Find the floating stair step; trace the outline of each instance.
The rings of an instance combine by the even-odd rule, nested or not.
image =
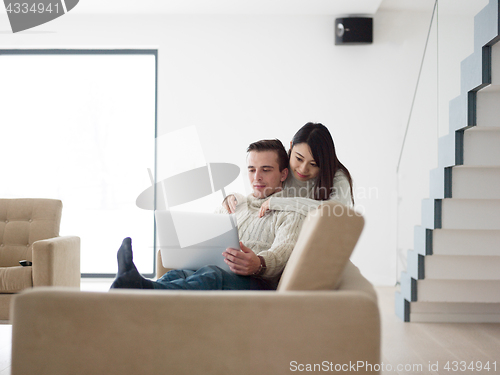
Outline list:
[[[432,169],[429,174],[429,198],[437,199],[441,199],[445,198],[445,170],[448,168],[438,167],[439,168]]]
[[[443,199],[441,202],[441,228],[446,229],[467,229],[500,230],[500,200],[484,199]]]
[[[401,273],[400,282],[401,288],[400,292],[402,297],[406,300],[411,302],[417,300],[417,280],[411,277],[407,272],[403,271]]]
[[[454,135],[455,130],[461,129],[467,126],[467,115],[468,101],[467,90],[460,95],[449,102],[449,135]],[[452,154],[454,156],[454,148]]]
[[[416,281],[417,299],[421,302],[447,302],[488,303],[500,303],[500,280],[435,280],[425,279]]]
[[[492,81],[492,85],[496,86],[500,86],[500,44],[496,42],[491,48],[491,55],[492,53],[491,60],[492,65],[491,67]]]
[[[442,200],[434,199],[423,199],[421,203],[421,226],[424,228],[433,229],[437,228],[441,228],[442,218],[441,212],[442,210]]]
[[[440,200],[430,199],[422,199],[422,213],[421,226],[430,229],[461,229],[500,230],[500,200],[496,199],[458,199],[453,198]]]
[[[461,93],[466,93],[471,90],[477,87],[483,83],[482,76],[482,54],[480,48],[479,51],[476,51],[463,60],[461,62]]]
[[[480,51],[483,46],[487,44],[498,35],[498,1],[490,1],[474,16],[474,51]]]
[[[456,139],[455,132],[451,132],[445,136],[439,137],[438,142],[438,167],[443,168],[456,165],[455,148]]]
[[[426,228],[422,226],[414,226],[414,251],[421,255],[432,255],[434,246],[433,241],[434,233],[440,229],[434,229],[434,230]]]
[[[500,256],[459,256],[439,255],[425,256],[419,255],[423,260],[425,271],[425,280],[431,280],[433,279],[440,280],[446,279],[451,280],[500,280]],[[500,294],[500,290],[497,292]]]
[[[489,166],[500,166],[500,127],[484,127],[475,126],[464,131],[464,165]]]
[[[400,291],[396,291],[395,294],[395,313],[399,318],[405,322],[409,322],[410,320],[410,304],[402,295]]]
[[[408,320],[412,322],[436,322],[460,323],[464,322],[475,323],[500,323],[500,303],[457,303],[435,302],[424,302],[416,301],[411,304],[411,310],[408,314]]]
[[[500,256],[500,230],[481,230],[459,229],[430,229],[420,226],[414,226],[414,251],[421,255],[434,255],[479,256]]]
[[[439,167],[431,170],[429,177],[429,197],[435,199],[453,198],[472,199],[500,199],[500,166],[480,166],[460,165],[452,167]]]
[[[476,314],[480,313],[487,314],[500,314],[500,303],[457,303],[435,302],[423,302],[417,301],[412,304],[412,313],[461,313]]]
[[[500,86],[491,85],[487,87],[478,91],[477,96],[477,126],[496,127],[500,127]]]
[[[435,255],[459,255],[496,256],[500,256],[500,230],[462,230],[440,229],[436,229],[431,232],[432,253]]]
[[[496,313],[488,314],[449,314],[427,313],[410,313],[407,321],[417,323],[500,323],[500,314],[494,314]]]
[[[498,3],[495,1],[490,1],[474,18],[474,53],[469,56],[461,62],[461,77],[460,81],[461,85],[461,92],[465,93],[475,88],[483,83],[482,70],[482,47],[487,44],[498,35],[498,21],[497,17],[498,13]]]
[[[500,167],[498,166],[485,167],[481,166],[457,166],[452,168],[451,172],[452,176],[452,198],[486,199],[500,199]]]
[[[410,277],[416,280],[418,279],[422,279],[426,278],[425,271],[426,271],[425,266],[425,262],[426,258],[430,258],[422,255],[413,250],[407,250],[407,272]]]
[[[500,256],[452,255],[440,255],[424,256],[413,250],[407,250],[407,272],[410,277],[417,280],[425,279],[428,280],[432,279],[443,280],[500,280]]]
[[[487,126],[475,126],[464,130],[464,157],[463,164],[471,166],[500,166],[500,126],[495,127]],[[456,136],[455,131],[450,131],[450,133],[438,139],[438,164],[439,168],[443,168],[456,165]]]

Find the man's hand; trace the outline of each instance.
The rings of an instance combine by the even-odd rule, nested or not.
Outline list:
[[[225,263],[229,265],[230,270],[236,274],[246,276],[251,275],[257,272],[260,268],[261,262],[259,257],[249,248],[245,246],[240,242],[241,251],[232,248],[228,248],[222,254],[225,258]]]
[[[226,197],[222,203],[223,207],[231,214],[235,212],[235,209],[237,205],[237,200],[235,196],[234,195],[230,195]]]
[[[269,209],[270,205],[270,201],[269,199],[262,203],[260,210],[259,211],[259,218],[262,218],[266,213]]]

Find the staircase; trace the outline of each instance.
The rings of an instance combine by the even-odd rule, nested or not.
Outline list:
[[[474,53],[461,62],[461,95],[449,102],[450,133],[438,140],[439,166],[430,172],[430,198],[422,200],[422,216],[421,225],[414,228],[414,249],[407,252],[407,271],[401,273],[401,287],[395,296],[396,315],[407,322],[500,322],[500,43],[495,44],[499,39],[499,0],[490,0],[489,4],[474,17]]]

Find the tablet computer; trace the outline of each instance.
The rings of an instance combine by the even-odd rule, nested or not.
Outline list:
[[[157,230],[163,266],[167,268],[196,270],[207,265],[215,265],[229,272],[229,267],[224,261],[222,254],[228,247],[239,249],[239,239],[235,215],[192,212],[180,212],[165,210],[156,210],[155,214]]]

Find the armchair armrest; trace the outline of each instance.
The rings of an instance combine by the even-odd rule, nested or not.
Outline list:
[[[101,293],[38,288],[16,295],[13,311],[12,375],[36,373],[40,375],[75,374],[102,374],[115,375],[134,372],[147,373],[196,374],[239,374],[243,375],[288,373],[302,364],[341,365],[363,361],[374,365],[380,362],[380,324],[377,303],[365,293],[357,291],[284,292],[264,291],[201,291],[127,291],[119,290]]]
[[[34,242],[32,255],[33,263],[32,269],[33,273],[33,286],[61,286],[80,287],[80,238],[76,236],[63,236]]]

